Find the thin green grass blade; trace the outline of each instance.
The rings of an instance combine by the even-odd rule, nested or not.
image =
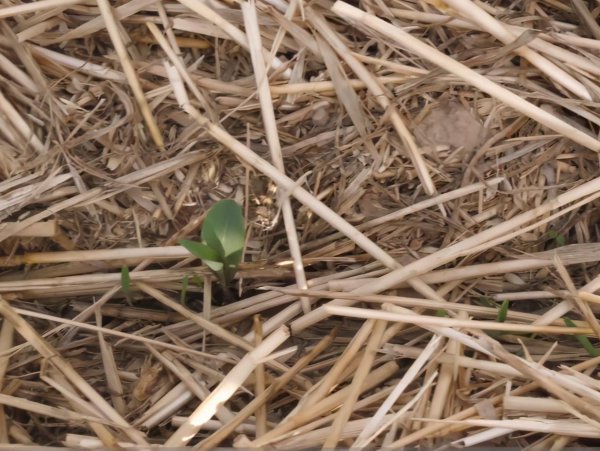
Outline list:
[[[582,346],[590,356],[595,357],[600,355],[600,351],[594,347],[590,341],[586,336],[580,335],[575,336]],[[576,327],[576,325],[571,319],[567,317],[563,317],[564,324],[569,327]]]
[[[506,321],[509,305],[509,301],[508,300],[504,300],[499,310],[497,318],[497,322],[498,322],[502,323]]]
[[[184,305],[184,307],[187,303],[187,292],[189,284],[189,279],[188,275],[184,275],[183,279],[182,280],[182,286],[180,296],[180,304]]]

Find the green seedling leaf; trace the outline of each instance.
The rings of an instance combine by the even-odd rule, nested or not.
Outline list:
[[[497,322],[502,323],[506,321],[509,306],[509,302],[508,300],[504,300],[499,310],[497,318]]]
[[[189,279],[187,275],[184,275],[183,279],[182,280],[182,286],[180,296],[180,304],[184,305],[184,307],[187,303],[187,292],[189,283]]]
[[[566,243],[566,239],[564,235],[555,230],[549,230],[547,234],[550,239],[554,240],[555,243],[557,247],[560,247],[565,245]]]
[[[221,257],[217,252],[205,244],[199,242],[188,240],[181,240],[180,244],[188,250],[192,254],[203,261],[203,263],[215,272],[220,273],[223,269],[223,265]]]
[[[217,273],[223,273],[224,266],[222,262],[217,261],[205,260],[203,262],[213,271]]]
[[[209,210],[203,224],[202,231],[202,241],[221,256],[221,261],[225,263],[225,258],[242,251],[245,240],[245,230],[244,219],[242,209],[235,201],[228,199],[215,203]]]
[[[438,309],[437,311],[436,309],[435,315],[438,317],[446,317],[448,316],[446,311],[442,309]]]
[[[182,240],[181,245],[194,255],[202,260],[218,277],[220,282],[224,289],[230,283],[242,260],[243,250],[245,239],[245,228],[242,208],[234,200],[224,200],[216,203],[210,208],[204,221],[202,231],[202,242],[187,240]]]
[[[217,252],[210,247],[203,243],[198,242],[190,240],[181,240],[180,244],[185,248],[193,255],[201,260],[218,261],[222,258],[221,257],[218,252]]]
[[[242,257],[243,253],[243,249],[242,249],[229,255],[224,259],[224,269],[225,279],[229,282],[232,280],[241,262]]]
[[[506,322],[509,306],[509,300],[504,300],[499,309],[496,321],[500,323]],[[495,338],[498,338],[509,332],[501,331],[488,331],[487,334]],[[508,333],[511,335],[526,335],[519,333]],[[497,307],[497,303],[493,306]]]
[[[594,347],[587,337],[583,335],[577,335],[575,336],[582,346],[590,356],[595,357],[600,355],[600,351]],[[576,325],[571,319],[567,317],[562,317],[567,327],[576,327]]]

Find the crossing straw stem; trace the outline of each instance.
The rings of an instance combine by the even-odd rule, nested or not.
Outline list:
[[[332,11],[348,22],[365,27],[390,39],[400,46],[457,76],[469,84],[477,88],[534,120],[579,144],[600,153],[600,141],[573,127],[552,114],[536,106],[505,88],[497,84],[434,48],[422,42],[394,25],[339,0],[332,6]]]

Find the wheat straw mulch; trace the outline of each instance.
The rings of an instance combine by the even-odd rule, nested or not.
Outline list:
[[[86,447],[139,445],[273,447],[514,446],[537,450],[600,444],[600,383],[597,379],[600,295],[599,177],[600,6],[581,0],[476,1],[364,0],[353,4],[324,0],[176,1],[6,0],[0,6],[0,315],[0,443]],[[207,207],[226,197],[242,203],[247,223],[247,246],[235,286],[238,299],[227,305],[212,274],[178,244],[181,238],[198,238]],[[130,268],[131,292],[122,289],[121,267]]]

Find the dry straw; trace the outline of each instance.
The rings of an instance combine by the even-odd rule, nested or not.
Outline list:
[[[171,446],[256,448],[502,446],[542,450],[587,445],[598,437],[600,386],[597,380],[600,294],[598,180],[600,69],[598,12],[581,0],[520,2],[458,0],[343,3],[290,0],[127,1],[15,0],[0,7],[0,402],[0,446],[130,447]],[[181,239],[198,239],[208,207],[225,197],[242,205],[247,227],[244,258],[230,289],[237,299],[226,305],[213,273],[179,244]]]

